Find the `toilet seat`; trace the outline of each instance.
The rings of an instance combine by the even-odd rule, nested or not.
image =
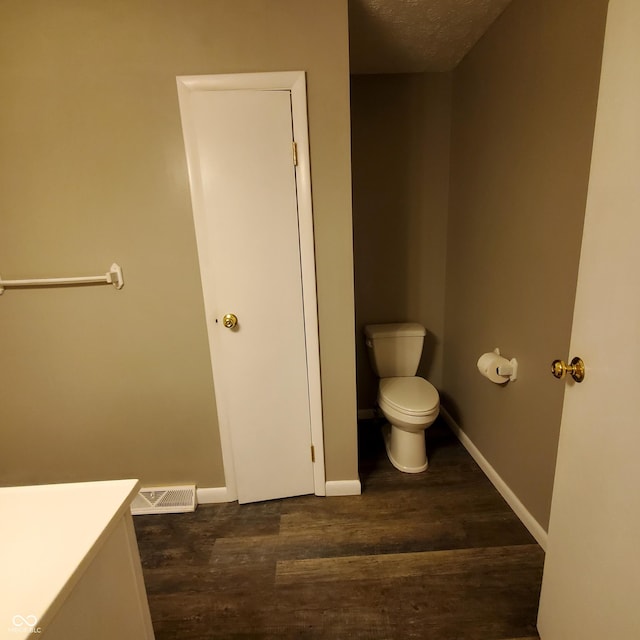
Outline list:
[[[427,416],[439,411],[439,394],[435,387],[422,377],[395,377],[381,379],[379,387],[379,403],[383,403],[395,410],[409,416]]]

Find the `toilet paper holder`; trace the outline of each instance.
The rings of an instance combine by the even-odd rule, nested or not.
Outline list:
[[[518,364],[516,357],[509,360],[501,356],[499,348],[495,348],[492,353],[486,353],[480,356],[477,365],[481,374],[493,382],[498,384],[502,384],[508,381],[513,382],[517,380]]]

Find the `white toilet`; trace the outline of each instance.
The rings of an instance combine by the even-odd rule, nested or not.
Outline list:
[[[389,423],[383,430],[387,454],[392,464],[402,472],[418,473],[427,469],[428,464],[425,447],[424,430],[434,422],[439,413],[439,394],[435,387],[423,378],[416,376],[426,332],[422,325],[416,323],[373,324],[365,327],[366,341],[373,369],[380,379],[378,393],[378,406]]]

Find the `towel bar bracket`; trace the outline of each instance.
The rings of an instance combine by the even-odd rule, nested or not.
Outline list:
[[[117,263],[113,263],[110,268],[110,271],[106,274],[107,282],[114,285],[117,290],[121,290],[124,285],[124,281],[121,267]]]

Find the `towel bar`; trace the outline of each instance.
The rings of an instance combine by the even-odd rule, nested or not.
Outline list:
[[[50,286],[63,285],[96,284],[102,284],[104,283],[113,284],[116,289],[121,289],[124,285],[124,281],[121,267],[114,262],[106,274],[98,276],[70,277],[64,278],[29,279],[13,280],[2,280],[0,277],[0,293],[1,295],[6,287]]]

